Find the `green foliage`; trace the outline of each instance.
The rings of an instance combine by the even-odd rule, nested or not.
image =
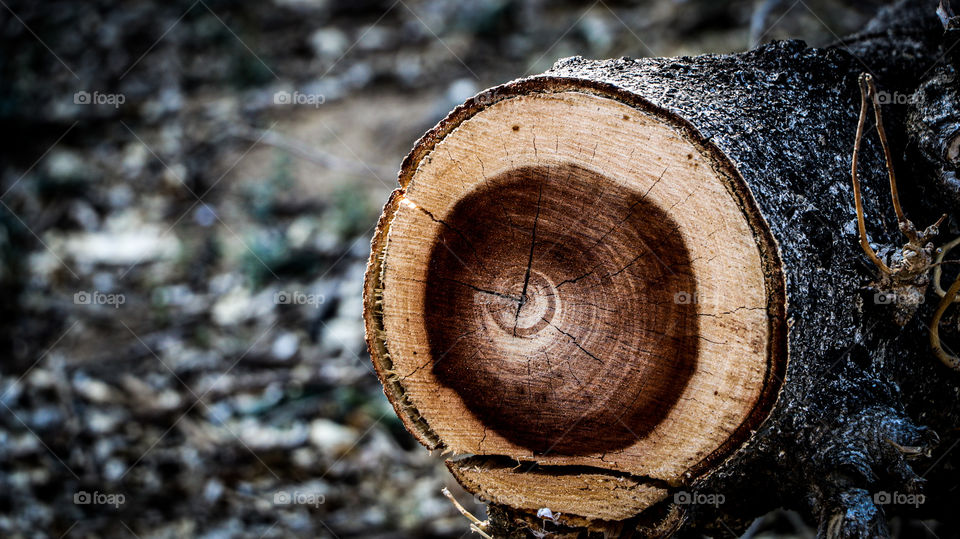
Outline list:
[[[292,189],[294,182],[292,171],[292,160],[289,154],[284,152],[277,155],[270,175],[262,181],[255,182],[245,189],[244,197],[248,212],[257,222],[268,222],[273,219],[281,194]]]

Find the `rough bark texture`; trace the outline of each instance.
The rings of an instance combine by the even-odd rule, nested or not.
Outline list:
[[[690,123],[729,158],[750,188],[780,247],[787,287],[790,362],[776,409],[740,451],[698,482],[675,491],[723,494],[723,504],[672,504],[673,498],[624,527],[652,535],[680,528],[725,534],[743,529],[753,517],[779,506],[797,509],[819,524],[822,536],[867,537],[887,535],[886,517],[897,512],[955,522],[957,471],[953,449],[958,440],[960,375],[939,364],[930,351],[927,326],[938,299],[932,293],[912,321],[902,329],[893,322],[893,306],[877,304],[866,285],[877,276],[858,245],[849,164],[859,109],[858,74],[872,71],[881,89],[894,96],[925,95],[909,104],[892,103],[883,107],[907,215],[922,228],[944,213],[952,215],[938,242],[943,243],[957,234],[956,163],[949,160],[949,143],[956,135],[958,118],[954,66],[944,65],[944,32],[933,2],[912,2],[880,15],[865,31],[831,48],[809,49],[801,42],[777,42],[740,55],[590,61],[577,57],[561,60],[545,76],[570,78],[608,85],[634,94]],[[876,132],[868,130],[860,163],[870,239],[891,253],[905,243],[897,230]],[[542,525],[503,507],[491,506],[491,530],[498,535],[526,536]],[[923,504],[896,503],[921,492],[925,495]],[[496,87],[475,99],[489,99],[497,93]]]

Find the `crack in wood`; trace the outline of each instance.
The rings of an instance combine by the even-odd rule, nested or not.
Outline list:
[[[513,331],[513,335],[515,338],[519,321],[519,315],[522,308],[527,300],[527,292],[532,266],[533,257],[535,248],[537,228],[541,210],[543,186],[543,182],[540,183],[539,190],[536,213],[532,229],[531,242],[528,260],[521,293],[518,303]]]

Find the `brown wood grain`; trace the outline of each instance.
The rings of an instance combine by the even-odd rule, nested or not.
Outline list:
[[[446,218],[429,256],[424,319],[430,345],[429,361],[439,383],[453,389],[480,421],[508,440],[533,452],[569,455],[600,453],[629,446],[656,427],[676,404],[695,367],[698,346],[696,304],[675,300],[675,294],[696,297],[696,281],[690,267],[690,256],[671,218],[660,208],[646,201],[643,192],[629,189],[585,168],[566,165],[515,168],[492,178],[460,200]]]

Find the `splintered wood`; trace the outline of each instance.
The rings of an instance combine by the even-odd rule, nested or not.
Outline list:
[[[679,486],[735,450],[769,410],[785,360],[780,351],[782,291],[770,283],[783,278],[769,262],[772,245],[733,169],[722,166],[722,157],[660,113],[592,92],[560,90],[502,96],[494,103],[456,112],[420,143],[401,172],[401,186],[387,204],[374,242],[365,295],[365,312],[371,355],[388,395],[408,429],[427,447],[457,454],[503,457],[527,464],[516,467],[450,463],[455,476],[469,491],[501,497],[500,503],[523,509],[560,506],[569,519],[625,519],[667,496],[663,485]]]

